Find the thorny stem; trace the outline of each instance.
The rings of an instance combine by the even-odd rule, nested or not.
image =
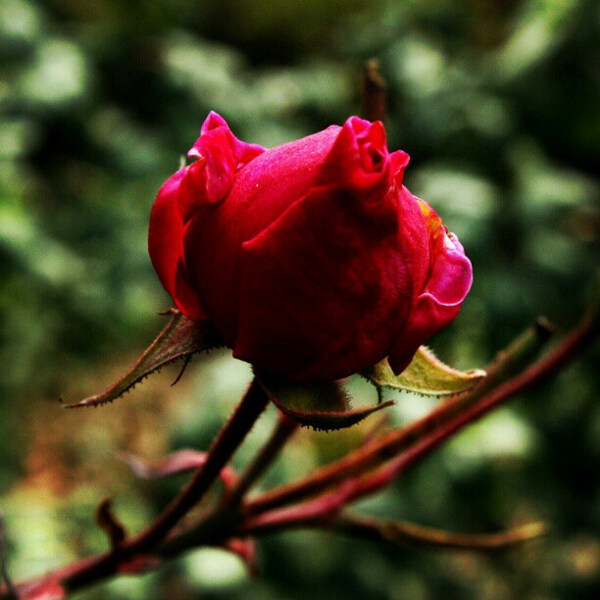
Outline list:
[[[300,424],[283,413],[280,413],[277,425],[270,438],[246,469],[242,474],[231,493],[225,497],[224,501],[225,507],[234,507],[239,504],[243,497],[253,484],[266,470],[282,448],[300,426]]]
[[[514,341],[508,348],[498,354],[485,379],[472,390],[444,403],[424,418],[397,431],[393,431],[377,439],[372,440],[337,462],[323,467],[310,476],[298,482],[284,485],[247,502],[245,506],[245,514],[259,514],[274,507],[292,503],[314,495],[352,476],[358,475],[395,456],[401,451],[454,416],[466,407],[479,399],[489,390],[512,374],[520,366],[527,364],[549,338],[550,330],[545,320],[540,319],[535,325],[529,328]]]
[[[133,557],[151,553],[161,556],[171,556],[202,544],[218,544],[238,535],[260,535],[293,527],[321,527],[334,524],[340,517],[341,509],[350,502],[379,490],[400,473],[426,455],[465,426],[510,398],[550,378],[588,346],[600,332],[600,319],[597,311],[587,315],[579,326],[574,330],[552,351],[515,377],[493,389],[464,395],[436,410],[443,410],[448,406],[460,409],[458,413],[450,411],[451,417],[441,422],[434,420],[434,425],[426,435],[420,434],[411,438],[412,446],[396,449],[396,457],[390,456],[390,448],[385,446],[377,449],[385,455],[368,464],[374,466],[387,459],[387,464],[366,475],[356,477],[356,472],[345,471],[345,481],[338,489],[301,504],[285,508],[291,497],[289,493],[281,494],[278,504],[273,504],[273,493],[266,493],[245,506],[253,510],[246,516],[233,513],[224,513],[218,508],[199,520],[173,531],[164,542],[160,542],[173,526],[200,498],[217,476],[264,408],[267,401],[260,387],[254,384],[211,449],[208,475],[198,473],[192,482],[155,522],[139,535],[123,542],[116,550],[81,560],[17,587],[19,593],[30,593],[48,583],[59,583],[70,591],[84,587],[116,573],[121,565]],[[306,497],[324,489],[317,485],[309,494],[293,492],[294,499]],[[0,589],[0,600],[11,598],[11,591],[6,586]],[[328,468],[337,469],[347,463],[343,460]],[[329,477],[326,488],[339,479]],[[431,415],[418,423],[429,422]]]
[[[342,509],[350,502],[380,490],[402,471],[426,455],[436,446],[470,422],[493,408],[492,402],[499,403],[549,378],[586,348],[600,332],[600,321],[597,314],[590,314],[584,318],[581,324],[551,352],[514,379],[497,388],[502,397],[492,390],[487,396],[485,392],[511,374],[538,350],[549,334],[547,326],[539,323],[523,334],[500,355],[489,370],[485,391],[466,394],[460,398],[481,400],[482,409],[478,410],[479,403],[470,409],[468,404],[460,404],[461,409],[469,410],[467,419],[463,419],[461,413],[451,412],[449,418],[453,417],[446,426],[435,419],[431,430],[423,430],[422,435],[431,431],[429,437],[411,437],[405,441],[407,446],[414,445],[393,460],[388,447],[379,458],[379,463],[389,459],[389,463],[367,475],[356,477],[365,470],[359,460],[362,449],[353,453],[354,460],[350,464],[343,459],[318,472],[316,478],[308,478],[292,486],[285,486],[263,494],[245,504],[244,517],[235,528],[236,534],[251,535],[262,535],[291,528],[332,526]],[[215,536],[213,515],[208,515],[183,532],[176,533],[165,545],[166,554],[177,553],[196,546],[206,540],[214,540]],[[318,484],[326,482],[325,488],[339,482],[339,488],[306,502],[288,507],[284,506],[293,501],[314,495],[323,489]],[[340,480],[332,474],[339,470],[346,476]],[[428,422],[429,416],[416,423]],[[353,471],[353,466],[364,470]]]
[[[298,526],[305,520],[312,524],[316,518],[330,520],[338,514],[341,509],[350,503],[364,497],[375,493],[385,487],[401,473],[424,457],[463,428],[516,395],[527,391],[536,385],[550,378],[585,349],[600,333],[600,314],[595,310],[584,317],[581,324],[566,337],[556,348],[518,375],[483,396],[474,404],[466,405],[463,411],[453,415],[449,421],[443,421],[426,435],[417,437],[416,442],[373,472],[350,479],[346,478],[338,488],[309,502],[260,514],[245,524],[249,529],[260,528],[277,529],[281,527]],[[264,507],[268,503],[259,497],[249,512],[254,514],[264,512]],[[301,490],[295,489],[296,498]],[[282,506],[283,501],[276,506]]]
[[[177,498],[160,514],[151,526],[134,538],[128,545],[137,550],[150,548],[162,539],[177,522],[195,506],[218,476],[223,468],[244,439],[268,403],[268,398],[258,383],[254,380],[233,414],[212,445],[208,453],[207,461]]]
[[[137,555],[152,554],[156,547],[180,519],[188,513],[199,501],[219,475],[221,471],[248,433],[268,403],[268,398],[260,386],[254,380],[230,418],[213,443],[208,453],[206,461],[186,487],[147,528],[137,535],[126,540],[118,547],[111,551],[66,567],[25,587],[31,590],[31,586],[47,580],[54,581],[60,580],[61,584],[69,590],[74,590],[88,585],[94,581],[105,578],[117,572],[120,564]],[[0,598],[5,597],[0,590]]]

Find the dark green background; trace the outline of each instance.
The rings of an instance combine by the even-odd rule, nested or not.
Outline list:
[[[389,89],[389,148],[406,150],[413,158],[404,179],[410,190],[428,200],[460,238],[474,264],[475,284],[457,322],[431,342],[443,359],[461,368],[480,366],[539,314],[544,314],[563,331],[582,313],[599,254],[600,78],[600,5],[592,0],[275,1],[0,0],[0,503],[6,515],[10,572],[20,579],[105,546],[93,523],[93,508],[103,496],[113,496],[118,513],[134,529],[141,526],[181,483],[138,484],[115,456],[125,449],[151,458],[185,445],[204,449],[249,380],[248,368],[223,355],[195,361],[177,388],[168,387],[177,371],[153,379],[111,407],[79,412],[61,411],[57,399],[61,393],[70,400],[97,391],[116,377],[163,325],[155,313],[170,304],[151,267],[146,250],[147,219],[156,191],[197,137],[201,122],[211,108],[224,116],[240,139],[272,146],[316,131],[359,111],[358,77],[365,58],[378,57]],[[80,594],[79,598],[356,598],[425,600],[439,598],[543,600],[597,598],[600,587],[600,427],[598,346],[556,380],[473,427],[362,510],[456,530],[491,531],[534,520],[548,520],[552,535],[523,549],[497,555],[387,548],[313,532],[281,535],[260,543],[261,579],[249,580],[237,560],[217,551],[199,551],[145,578],[126,578]],[[269,483],[300,475],[358,442],[358,431],[329,435],[303,431],[269,475]],[[392,417],[399,423],[423,413],[430,404],[424,399],[401,395]],[[240,465],[266,434],[275,416],[271,409],[236,460]]]

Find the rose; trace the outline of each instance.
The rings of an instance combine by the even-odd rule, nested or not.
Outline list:
[[[222,117],[211,112],[188,156],[197,160],[175,172],[162,186],[152,208],[149,232],[149,253],[160,280],[181,311],[193,321],[210,320],[236,357],[293,382],[343,378],[374,364],[386,356],[396,374],[405,369],[419,346],[455,318],[472,282],[472,267],[457,238],[447,230],[429,204],[413,195],[401,184],[409,156],[401,151],[388,153],[384,125],[351,116],[342,127],[333,126],[313,135],[268,150],[237,140]]]

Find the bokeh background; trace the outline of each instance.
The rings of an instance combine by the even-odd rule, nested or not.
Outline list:
[[[103,497],[114,497],[116,511],[132,530],[140,527],[183,482],[139,483],[117,458],[125,450],[152,459],[179,447],[205,448],[250,379],[248,367],[221,353],[194,361],[177,387],[170,387],[178,368],[154,377],[112,406],[88,411],[62,411],[57,398],[74,400],[104,388],[127,367],[163,324],[156,312],[170,305],[151,267],[146,250],[147,220],[155,192],[196,138],[208,110],[221,112],[241,139],[272,146],[343,121],[360,108],[358,78],[365,59],[379,58],[389,91],[388,144],[412,154],[406,185],[433,205],[464,244],[474,264],[475,284],[458,320],[431,343],[444,360],[462,368],[479,366],[542,313],[563,331],[582,313],[599,254],[600,80],[600,4],[594,0],[336,0],[254,1],[0,0],[0,506],[5,513],[10,573],[19,580],[104,547],[105,541],[93,523],[94,508]],[[551,600],[597,598],[600,588],[600,462],[599,346],[552,382],[471,428],[384,493],[360,506],[365,511],[454,530],[493,531],[532,520],[548,520],[553,533],[525,548],[501,554],[395,549],[308,531],[281,534],[260,543],[261,578],[250,580],[238,559],[217,550],[199,550],[148,576],[123,578],[77,595],[83,599],[307,598]],[[301,475],[358,443],[363,430],[326,434],[303,430],[268,475],[266,485]],[[400,423],[424,413],[432,402],[402,394],[391,418]],[[235,461],[239,466],[265,437],[276,416],[271,408]]]

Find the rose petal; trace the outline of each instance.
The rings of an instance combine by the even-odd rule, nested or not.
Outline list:
[[[224,202],[208,206],[189,221],[185,235],[186,262],[193,284],[201,292],[203,305],[228,346],[233,347],[237,336],[238,307],[240,300],[242,243],[250,240],[280,217],[290,205],[298,201],[314,186],[326,156],[335,140],[341,127],[332,126],[326,130],[265,152],[253,159],[251,163],[237,172],[232,189]]]
[[[341,188],[358,192],[369,192],[374,188],[387,183],[387,177],[389,170],[389,155],[387,147],[385,129],[382,123],[378,121],[371,123],[358,117],[350,117],[342,127],[328,156],[320,182],[324,184],[337,184]]]
[[[183,219],[187,222],[202,205],[221,202],[226,196],[231,188],[236,171],[265,150],[260,146],[247,144],[239,140],[234,136],[225,120],[216,113],[211,112],[205,121],[201,129],[201,134],[188,154],[189,158],[197,158],[198,162],[191,164],[185,172],[181,187],[181,194],[179,198],[179,206]]]
[[[470,289],[473,280],[471,263],[465,254],[462,246],[454,234],[448,233],[437,215],[425,201],[419,200],[430,235],[431,261],[429,276],[422,292],[418,297],[405,327],[401,332],[389,356],[390,365],[397,375],[407,367],[418,347],[453,320],[457,316],[463,301]]]
[[[198,293],[191,285],[186,267],[183,258],[178,262],[175,277],[175,292],[173,298],[178,309],[186,316],[193,321],[197,322],[202,321],[208,318],[202,306]]]
[[[264,152],[265,148],[257,144],[247,143],[238,139],[231,133],[236,148],[236,152],[239,156],[240,163],[238,164],[238,168],[248,163],[254,158]],[[201,128],[201,136],[206,134],[210,131],[219,128],[223,128],[231,132],[229,126],[223,117],[221,117],[218,113],[211,111],[205,120]],[[196,145],[188,152],[188,156],[195,156],[195,151]]]
[[[160,190],[151,210],[148,241],[148,247],[151,260],[154,267],[165,290],[171,295],[180,311],[194,321],[205,320],[206,316],[201,306],[197,294],[190,285],[183,259],[183,245],[184,223],[177,206],[181,182],[185,174],[185,169],[181,169],[168,179]]]
[[[398,189],[401,189],[403,181],[405,168],[408,166],[410,160],[410,156],[405,152],[401,150],[397,150],[389,155],[390,170],[394,183]]]
[[[212,111],[203,124],[200,136],[188,154],[198,160],[175,173],[161,188],[152,208],[148,242],[151,259],[165,290],[171,295],[180,311],[191,319],[197,321],[206,319],[206,314],[202,308],[198,293],[190,283],[183,248],[183,240],[187,222],[202,206],[223,200],[231,188],[236,172],[264,151],[262,147],[240,141],[233,135],[224,119]]]
[[[394,202],[366,205],[343,190],[317,187],[292,206],[277,220],[254,238],[243,244],[243,277],[239,300],[239,328],[233,356],[295,381],[336,379],[350,375],[380,360],[388,352],[396,326],[405,322],[412,299],[411,282],[398,234],[398,219]]]

